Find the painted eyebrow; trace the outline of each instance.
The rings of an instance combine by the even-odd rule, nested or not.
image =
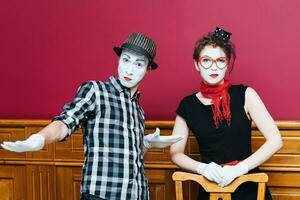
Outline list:
[[[135,61],[141,61],[146,62],[146,60],[144,59],[138,59]]]
[[[125,53],[122,54],[126,56],[129,58],[132,58],[130,56]]]
[[[146,60],[144,59],[136,59],[136,61],[141,61],[146,62]],[[129,58],[131,58],[128,54],[124,53],[122,54],[126,56]]]

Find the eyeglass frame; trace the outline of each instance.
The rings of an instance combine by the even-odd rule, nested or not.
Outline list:
[[[197,62],[198,63],[205,69],[208,69],[212,67],[215,62],[215,65],[221,70],[225,69],[228,65],[229,63],[229,59],[226,57],[219,57],[215,59],[211,58],[213,57],[207,56],[203,56],[199,57],[199,58]],[[207,58],[211,60],[212,60],[212,64],[208,67],[207,68],[202,65],[200,60],[204,58]],[[226,61],[226,65],[222,68],[219,67],[217,63],[217,60],[221,58],[224,58]]]

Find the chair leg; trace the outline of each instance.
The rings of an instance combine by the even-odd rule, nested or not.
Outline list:
[[[264,200],[265,199],[265,195],[266,185],[265,183],[259,183],[258,186],[257,200]]]
[[[182,182],[180,181],[175,181],[175,185],[176,195],[176,199],[179,200],[183,200],[183,193]]]

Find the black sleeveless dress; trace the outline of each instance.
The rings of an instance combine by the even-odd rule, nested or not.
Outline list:
[[[177,114],[184,118],[188,126],[194,134],[197,140],[202,160],[202,162],[207,163],[214,162],[218,164],[223,164],[237,160],[244,160],[252,154],[251,149],[251,121],[248,119],[244,109],[245,99],[245,92],[247,87],[243,85],[234,85],[229,88],[230,101],[231,121],[230,127],[225,120],[220,124],[218,129],[214,126],[213,113],[211,105],[205,105],[197,98],[196,93],[186,97],[181,101],[177,111],[176,109]],[[243,184],[236,190],[232,196],[232,200],[256,200],[257,184],[248,182]],[[199,189],[199,200],[209,200],[209,194],[205,192],[201,186]],[[272,198],[268,188],[266,191],[266,200],[271,200]],[[259,168],[255,168],[248,173],[254,173],[259,172]]]

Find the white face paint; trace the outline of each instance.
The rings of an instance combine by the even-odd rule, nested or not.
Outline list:
[[[218,68],[215,62],[213,63],[211,67],[206,69],[200,65],[200,63],[195,61],[195,66],[197,71],[199,71],[201,76],[206,84],[210,85],[214,85],[221,84],[224,80],[226,74],[227,68],[228,70],[228,65],[224,68],[222,69]],[[199,58],[204,57],[209,57],[213,59],[214,60],[219,60],[217,59],[222,58],[226,57],[226,55],[224,51],[219,47],[214,47],[209,45],[204,47],[199,56]]]
[[[149,61],[145,56],[138,54],[137,54],[132,51],[131,51],[124,49],[121,54],[119,59],[118,70],[119,79],[122,85],[128,88],[132,88],[138,85],[145,75],[147,71],[147,68]]]

